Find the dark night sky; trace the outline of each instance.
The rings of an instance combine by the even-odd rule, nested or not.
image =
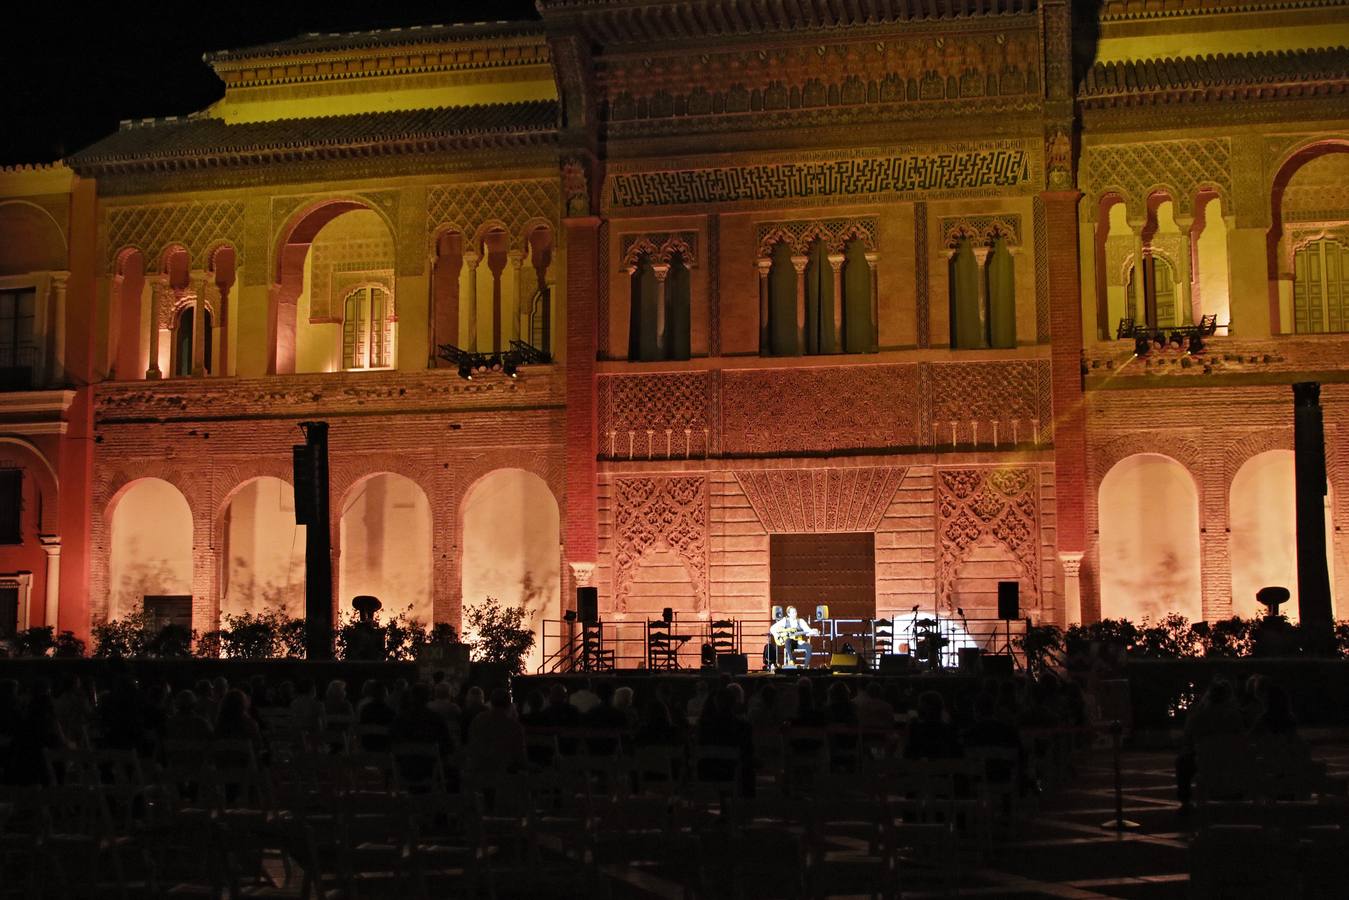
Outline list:
[[[374,0],[357,4],[336,0],[323,5],[285,0],[213,3],[191,0],[170,3],[77,5],[38,0],[0,16],[9,36],[0,66],[0,165],[50,161],[78,149],[117,129],[118,120],[185,114],[207,106],[223,94],[223,86],[200,58],[204,52],[279,40],[306,32],[339,32],[408,25],[537,17],[531,0],[441,0],[437,2]]]

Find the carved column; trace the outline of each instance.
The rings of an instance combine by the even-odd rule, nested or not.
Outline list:
[[[39,535],[39,543],[46,556],[45,575],[44,624],[53,628],[54,634],[59,631],[58,623],[59,607],[61,537],[56,535]]]
[[[471,352],[477,352],[477,315],[478,311],[477,294],[477,268],[482,258],[476,251],[470,250],[463,253],[463,261],[468,273],[468,321],[467,325],[468,337],[465,349]]]
[[[492,258],[489,254],[489,269],[492,279],[492,348],[494,352],[502,349],[502,275],[505,265],[494,268],[492,264]]]
[[[759,298],[760,356],[769,356],[772,352],[771,339],[769,275],[771,270],[772,262],[770,258],[761,257],[755,262],[758,273]]]
[[[161,307],[164,302],[164,293],[167,289],[166,279],[162,278],[153,279],[151,287],[151,304],[149,322],[149,364],[145,376],[147,380],[157,380],[163,377],[159,366],[159,339]]]
[[[841,253],[830,253],[827,258],[833,274],[833,293],[834,352],[841,353],[845,350],[845,344],[843,331],[844,325],[844,298],[842,272],[845,256]]]
[[[668,263],[656,263],[651,267],[657,283],[656,314],[655,328],[658,359],[667,359],[670,355],[667,349],[667,291],[666,286],[670,267]]]
[[[808,256],[791,256],[791,261],[796,273],[797,343],[797,350],[796,355],[803,355],[807,352],[806,347],[806,295],[805,272],[808,262]]]
[[[1181,324],[1197,324],[1202,314],[1193,304],[1193,247],[1192,233],[1195,220],[1193,216],[1175,215],[1174,219],[1180,231],[1181,243],[1179,264],[1180,270],[1178,274],[1180,283],[1181,295],[1180,302],[1184,317]]]
[[[68,272],[54,272],[51,276],[51,311],[49,315],[52,337],[52,352],[48,366],[49,384],[58,385],[64,383],[66,350],[66,313]]]
[[[507,254],[515,285],[516,301],[516,309],[512,325],[511,340],[520,340],[522,332],[521,322],[527,308],[527,302],[522,274],[525,255],[523,251],[517,250],[512,250]]]
[[[879,297],[877,276],[878,272],[878,253],[869,251],[864,254],[868,268],[870,292],[871,326],[871,338],[868,352],[874,353],[878,352],[879,344]]]
[[[1082,615],[1080,570],[1084,552],[1080,551],[1064,551],[1057,554],[1063,576],[1063,618],[1062,623],[1065,628],[1083,623]]]
[[[205,301],[205,284],[197,291],[194,300],[194,311],[192,334],[192,366],[191,370],[194,377],[203,377],[205,373],[205,314],[206,310]]]
[[[989,297],[987,279],[987,261],[991,253],[991,248],[984,246],[973,247],[973,251],[978,267],[978,275],[977,280],[979,319],[981,337],[983,346],[991,346],[991,311],[989,307]]]

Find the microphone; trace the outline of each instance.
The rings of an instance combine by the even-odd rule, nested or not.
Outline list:
[[[964,617],[964,613],[962,608],[958,607],[957,608],[957,612],[962,618]]]
[[[917,612],[919,608],[919,604],[915,604],[912,608],[911,612]]]

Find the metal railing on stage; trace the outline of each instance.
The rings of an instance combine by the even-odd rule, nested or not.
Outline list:
[[[663,618],[632,617],[584,626],[579,621],[547,620],[543,623],[541,647],[543,660],[536,674],[563,674],[651,668],[664,671],[700,670],[708,654],[745,653],[750,671],[762,669],[770,639],[771,618],[746,618],[714,613],[709,617],[674,614],[667,624]],[[827,667],[835,653],[856,653],[864,669],[880,669],[882,656],[909,656],[913,661],[909,668],[953,671],[962,670],[962,650],[968,659],[984,656],[1010,657],[1012,667],[1020,669],[1025,661],[1017,641],[1025,634],[1026,620],[957,615],[924,609],[878,610],[877,618],[832,618],[810,623],[821,633],[810,640],[812,667]]]

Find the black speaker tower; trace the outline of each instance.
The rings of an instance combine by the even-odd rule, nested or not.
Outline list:
[[[332,566],[330,530],[328,447],[328,422],[307,421],[299,423],[307,442],[293,447],[295,507],[296,523],[306,525],[305,571],[306,625],[305,638],[307,659],[332,659],[334,650]]]

